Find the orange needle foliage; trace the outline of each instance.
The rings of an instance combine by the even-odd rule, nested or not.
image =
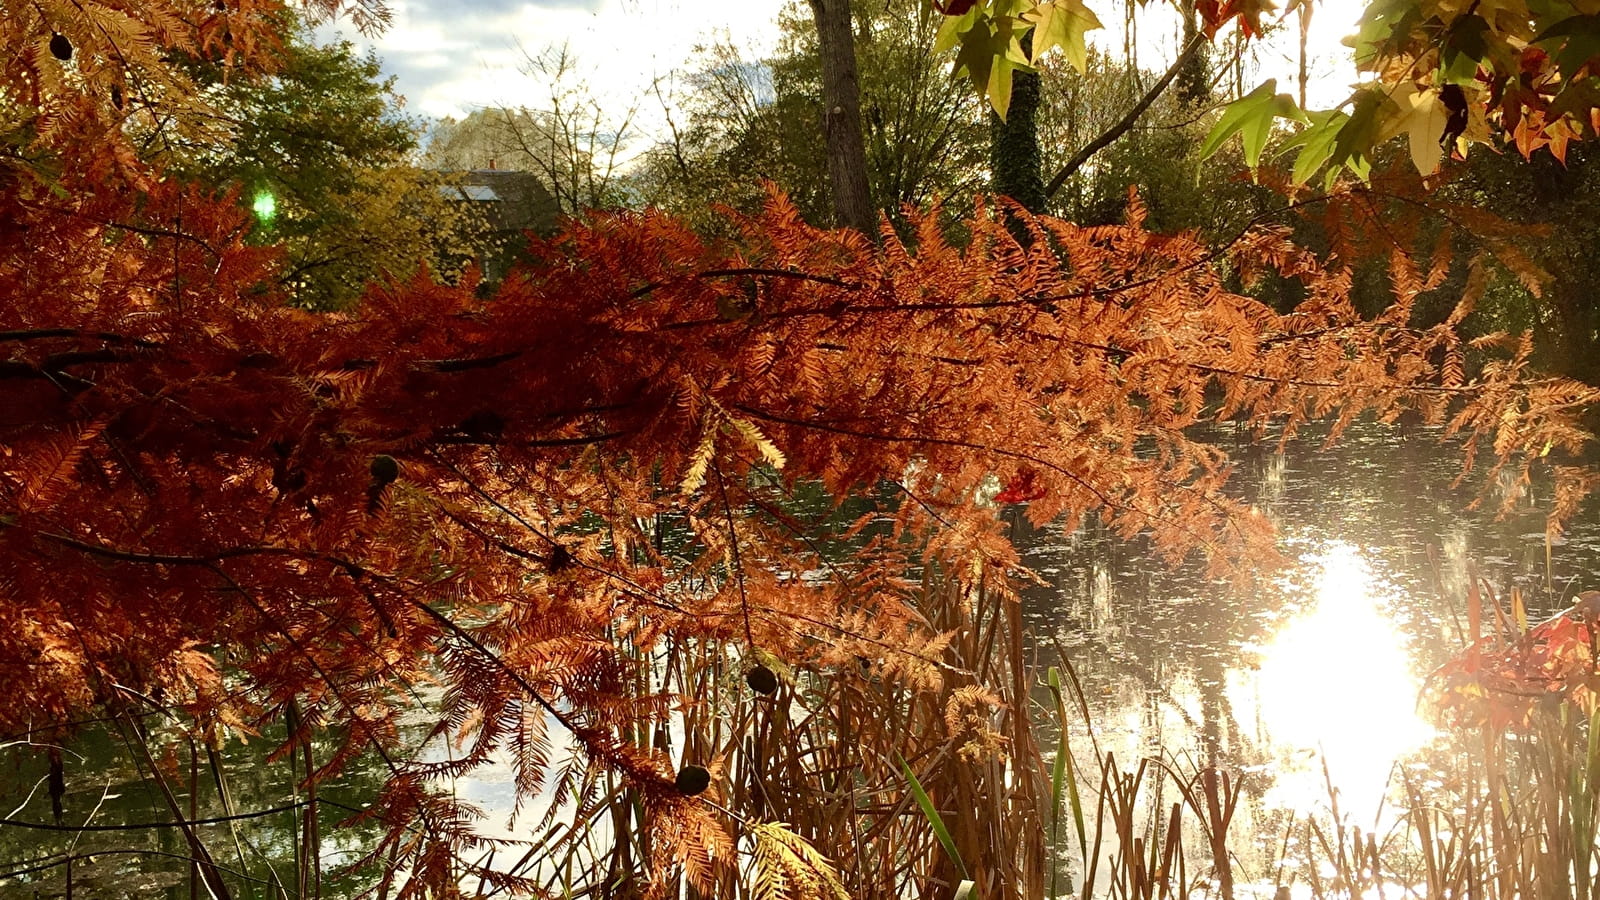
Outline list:
[[[1127,225],[1088,229],[1011,210],[979,212],[957,247],[924,215],[908,239],[812,229],[778,195],[729,242],[702,242],[681,222],[651,212],[593,216],[535,251],[544,263],[513,275],[488,298],[426,277],[379,285],[349,314],[305,314],[271,292],[273,253],[246,245],[238,206],[140,169],[87,114],[40,140],[62,164],[51,178],[12,163],[0,192],[0,671],[11,688],[0,731],[18,731],[151,697],[190,713],[214,738],[279,719],[292,702],[307,728],[338,727],[348,738],[317,778],[374,749],[394,774],[374,812],[393,827],[374,857],[412,873],[411,888],[450,885],[456,854],[478,841],[461,806],[429,791],[430,777],[467,772],[509,749],[524,797],[538,791],[551,763],[552,726],[570,733],[593,765],[626,776],[646,807],[657,884],[679,867],[701,881],[736,860],[712,808],[677,791],[666,756],[637,740],[693,701],[654,690],[649,651],[668,640],[773,654],[793,665],[849,670],[865,659],[876,676],[924,686],[940,679],[942,639],[907,604],[909,567],[934,561],[961,579],[1003,584],[1018,566],[987,498],[1027,502],[1035,521],[1095,515],[1173,557],[1200,551],[1220,570],[1270,548],[1263,519],[1220,493],[1228,460],[1184,431],[1207,418],[1265,423],[1408,410],[1492,443],[1496,464],[1522,465],[1586,439],[1570,419],[1594,394],[1578,384],[1524,379],[1525,345],[1487,363],[1470,382],[1454,323],[1413,329],[1409,302],[1444,276],[1396,258],[1397,304],[1376,321],[1353,313],[1345,271],[1325,269],[1274,229],[1253,230],[1220,254],[1190,238],[1147,234],[1135,201]],[[897,491],[888,528],[860,532],[849,555],[822,553],[822,530],[788,510],[792,491],[814,482],[840,500]],[[413,686],[443,682],[437,731],[464,741],[464,754],[446,763],[405,763],[396,724]],[[1284,316],[1229,286],[1268,269],[1303,282],[1309,300]],[[57,95],[95,110],[93,95]]]
[[[271,254],[244,245],[237,208],[160,181],[146,193],[73,181],[65,199],[14,183],[4,196],[0,347],[0,666],[21,689],[0,712],[0,729],[74,718],[131,690],[161,696],[210,724],[249,730],[297,698],[310,721],[349,729],[348,752],[395,747],[405,688],[440,676],[446,685],[440,728],[471,732],[468,753],[448,765],[397,767],[387,813],[398,828],[422,810],[459,841],[469,833],[425,794],[426,775],[466,771],[513,745],[523,787],[536,790],[547,762],[549,721],[570,729],[597,763],[625,773],[661,810],[668,861],[705,865],[728,848],[705,810],[676,794],[665,760],[624,737],[671,712],[631,652],[669,637],[764,649],[796,664],[826,667],[861,656],[912,682],[938,678],[938,639],[908,610],[902,578],[914,549],[974,577],[1003,578],[1018,562],[983,498],[997,481],[1026,494],[1035,520],[1094,514],[1176,556],[1199,549],[1220,566],[1267,547],[1262,519],[1219,493],[1227,460],[1183,431],[1203,418],[1299,419],[1411,408],[1492,436],[1500,459],[1529,458],[1584,438],[1566,417],[1590,392],[1571,383],[1521,383],[1521,354],[1486,366],[1479,381],[1462,382],[1453,330],[1404,328],[1406,295],[1429,285],[1399,263],[1403,302],[1378,322],[1358,320],[1345,301],[1346,280],[1265,230],[1234,246],[1237,267],[1269,265],[1305,281],[1311,300],[1287,317],[1228,289],[1206,247],[1127,226],[1090,229],[1036,217],[1027,249],[991,214],[968,221],[969,243],[953,248],[925,218],[912,243],[809,228],[778,196],[732,245],[705,245],[674,219],[650,213],[597,217],[539,249],[546,264],[513,276],[489,299],[427,279],[377,286],[351,314],[308,315],[261,293]],[[894,537],[878,539],[844,562],[821,558],[806,525],[781,509],[788,491],[810,480],[840,498],[900,485]],[[663,523],[675,523],[689,543],[673,551],[659,543]]]

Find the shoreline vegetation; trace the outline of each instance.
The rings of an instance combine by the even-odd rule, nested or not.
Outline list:
[[[916,593],[918,612],[948,638],[937,677],[912,686],[884,677],[841,679],[683,644],[658,659],[651,670],[674,690],[701,699],[639,739],[687,760],[708,760],[717,786],[704,795],[721,808],[740,809],[747,866],[719,883],[718,896],[947,896],[1077,897],[1086,900],[1185,898],[1590,898],[1600,863],[1594,829],[1600,802],[1600,746],[1594,710],[1594,593],[1542,622],[1530,623],[1518,591],[1501,598],[1477,577],[1464,601],[1466,646],[1426,680],[1428,706],[1441,729],[1426,749],[1396,762],[1375,819],[1361,822],[1321,756],[1327,794],[1309,809],[1273,805],[1262,792],[1272,773],[1153,745],[1123,753],[1100,741],[1103,730],[1064,647],[1036,647],[1010,597],[958,586],[930,572]],[[54,746],[43,733],[6,742],[3,752],[44,772],[3,827],[51,830],[68,842],[59,851],[14,861],[0,876],[0,896],[134,896],[138,889],[183,894],[216,878],[239,897],[347,897],[376,886],[345,866],[377,837],[360,784],[307,784],[302,767],[330,754],[325,738],[291,743],[287,754],[208,746],[196,722],[149,708],[111,723],[137,768],[128,776],[157,785],[171,814],[158,822],[98,821],[110,785],[86,817],[81,792],[63,820],[63,771],[81,764],[72,745]],[[649,848],[624,782],[581,766],[563,766],[553,802],[519,810],[510,831],[485,820],[486,864],[563,896],[621,896],[633,889],[614,878]],[[448,760],[453,741],[414,730],[427,751],[419,759]],[[154,846],[116,846],[103,839],[145,830],[162,835]],[[263,809],[237,807],[241,778],[251,797],[283,796],[287,802]],[[462,881],[463,896],[492,896],[495,891],[482,873]],[[50,805],[56,822],[25,820]],[[722,733],[740,727],[749,738],[730,744]],[[1043,667],[1028,662],[1042,650],[1056,659]]]

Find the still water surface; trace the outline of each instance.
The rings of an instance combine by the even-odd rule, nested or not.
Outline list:
[[[1578,590],[1600,587],[1600,526],[1589,512],[1546,555],[1540,486],[1496,488],[1490,506],[1512,489],[1518,500],[1510,517],[1466,511],[1475,488],[1452,486],[1460,461],[1428,434],[1369,424],[1355,429],[1330,449],[1313,433],[1292,441],[1283,453],[1220,430],[1213,439],[1233,447],[1239,469],[1233,489],[1265,511],[1279,528],[1286,566],[1248,586],[1208,579],[1192,566],[1173,569],[1090,525],[1068,535],[1046,527],[1024,537],[1024,559],[1047,583],[1025,590],[1024,606],[1039,667],[1069,662],[1082,679],[1099,745],[1124,760],[1155,753],[1194,767],[1215,761],[1251,772],[1256,806],[1305,811],[1328,808],[1331,778],[1343,813],[1366,826],[1379,819],[1392,764],[1431,737],[1415,705],[1419,681],[1460,645],[1461,600],[1471,564],[1498,589],[1515,584],[1528,594],[1530,611],[1541,616],[1562,608]],[[159,796],[141,779],[126,746],[115,734],[93,733],[66,749],[66,822],[159,822],[171,818]],[[138,847],[179,855],[184,847],[171,831],[63,833],[0,825],[0,899],[62,896],[65,867],[40,868],[60,854]],[[161,856],[105,855],[73,869],[81,897],[189,896],[187,868]],[[40,751],[0,742],[0,814],[36,824],[53,821]],[[239,839],[217,826],[209,844],[242,854],[253,871],[266,859],[289,880],[295,867],[292,812],[239,822]],[[263,809],[295,800],[278,766],[261,765],[258,743],[227,751],[236,810]],[[491,772],[457,787],[492,812],[487,827],[499,832],[510,809],[510,781]],[[322,793],[355,808],[375,793],[382,771],[354,770]],[[369,845],[371,829],[329,829],[322,844],[325,864],[348,861]],[[225,812],[210,786],[197,807],[202,816]],[[332,895],[361,887],[350,882],[324,885]],[[1086,741],[1089,725],[1077,725],[1073,738]]]
[[[1543,512],[1550,500],[1548,486],[1495,483],[1485,493],[1485,511],[1468,510],[1482,482],[1454,486],[1461,458],[1427,433],[1368,424],[1353,430],[1331,448],[1310,432],[1290,443],[1284,452],[1217,434],[1240,464],[1234,489],[1268,514],[1278,530],[1286,565],[1247,587],[1205,578],[1196,566],[1172,569],[1093,527],[1068,535],[1033,534],[1024,559],[1050,583],[1026,591],[1025,604],[1042,666],[1065,658],[1083,679],[1097,743],[1126,766],[1141,756],[1160,756],[1187,773],[1212,762],[1243,769],[1250,785],[1241,815],[1266,830],[1309,816],[1330,817],[1382,833],[1394,821],[1398,763],[1425,772],[1424,751],[1437,737],[1416,701],[1427,675],[1464,644],[1466,586],[1473,571],[1503,596],[1513,585],[1523,592],[1532,619],[1566,608],[1578,591],[1600,588],[1600,526],[1589,509],[1546,549]],[[1247,847],[1236,847],[1242,868],[1269,882],[1280,856],[1259,833],[1254,860]],[[1095,760],[1084,752],[1090,727],[1072,726],[1079,764]],[[1508,516],[1495,515],[1508,494],[1515,501]]]

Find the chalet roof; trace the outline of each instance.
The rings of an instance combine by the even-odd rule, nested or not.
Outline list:
[[[464,184],[455,190],[467,199],[474,201],[489,201],[498,202],[502,199],[490,185]],[[451,188],[446,188],[446,193],[450,192]]]
[[[554,198],[534,174],[523,171],[488,169],[477,169],[463,173],[459,185],[441,189],[449,196],[484,205],[484,212],[492,228],[498,231],[517,231],[530,230],[543,234],[554,232],[560,212]]]

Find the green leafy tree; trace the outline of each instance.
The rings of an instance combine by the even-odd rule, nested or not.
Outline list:
[[[768,179],[784,189],[811,221],[824,221],[832,216],[827,155],[815,132],[822,115],[822,58],[817,34],[808,14],[794,6],[779,20],[784,36],[773,58],[750,60],[726,42],[705,47],[675,96],[661,92],[669,111],[670,139],[649,152],[639,177],[640,193],[647,201],[689,214],[708,199],[751,210],[763,200],[760,182]],[[855,47],[860,79],[863,129],[872,208],[897,216],[902,205],[923,206],[937,198],[965,200],[984,187],[987,176],[987,134],[983,108],[965,85],[954,79],[932,44],[940,21],[917,0],[888,0],[856,11]]]
[[[829,214],[825,161],[816,141],[815,102],[789,87],[781,50],[776,60],[751,59],[727,40],[700,47],[688,71],[656,85],[656,95],[666,114],[669,137],[646,151],[630,176],[634,192],[644,204],[674,211],[705,229],[717,227],[723,219],[710,213],[709,204],[725,204],[741,210],[757,210],[763,201],[762,181],[769,181],[783,187],[808,221],[824,221]],[[794,23],[787,17],[781,22],[787,31]]]
[[[1539,360],[1545,368],[1593,383],[1600,383],[1600,309],[1592,298],[1593,285],[1600,281],[1600,263],[1592,250],[1600,240],[1600,150],[1588,144],[1573,144],[1562,162],[1544,153],[1525,161],[1513,155],[1477,153],[1450,172],[1451,180],[1440,188],[1441,195],[1463,206],[1481,209],[1522,228],[1513,238],[1513,264],[1525,258],[1521,273],[1501,264],[1477,273],[1463,271],[1457,276],[1463,287],[1472,279],[1472,290],[1481,291],[1477,312],[1486,330],[1532,331]]]
[[[149,155],[179,177],[239,191],[240,202],[256,213],[255,240],[280,246],[286,258],[279,278],[298,304],[314,308],[341,308],[352,304],[375,275],[409,276],[420,264],[451,275],[477,250],[483,227],[469,206],[453,199],[451,178],[416,165],[418,124],[401,113],[401,103],[375,57],[358,55],[349,43],[316,45],[306,29],[295,29],[277,52],[276,70],[256,77],[227,76],[215,62],[191,62],[190,67],[212,113],[196,128],[158,120],[142,132],[141,143]]]
[[[1140,70],[1115,54],[1090,48],[1082,74],[1058,57],[1045,59],[1038,65],[1043,94],[1038,119],[1042,167],[1056,173],[1071,165],[1071,174],[1060,180],[1049,210],[1085,225],[1122,222],[1131,190],[1139,193],[1150,229],[1162,233],[1196,230],[1210,240],[1221,241],[1238,232],[1250,219],[1283,202],[1270,191],[1237,176],[1244,167],[1236,148],[1228,147],[1220,158],[1205,162],[1199,152],[1206,125],[1195,113],[1182,91],[1164,90],[1154,96],[1138,122],[1088,155],[1083,152],[1111,132],[1166,74]]]

